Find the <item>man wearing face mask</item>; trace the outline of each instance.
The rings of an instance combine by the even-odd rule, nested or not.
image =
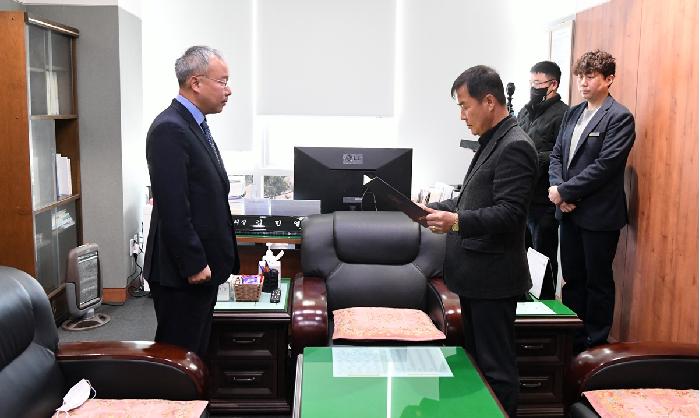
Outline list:
[[[521,110],[518,114],[518,124],[532,139],[536,148],[538,156],[538,176],[533,198],[528,211],[527,226],[527,244],[550,259],[544,279],[540,299],[554,299],[558,267],[557,260],[558,234],[558,223],[555,217],[555,206],[548,198],[549,179],[548,175],[550,155],[557,137],[563,117],[568,109],[557,92],[562,72],[556,63],[549,61],[542,61],[534,65],[530,71],[530,100]]]

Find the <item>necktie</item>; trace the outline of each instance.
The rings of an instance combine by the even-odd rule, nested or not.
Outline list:
[[[205,119],[200,125],[206,138],[208,143],[216,157],[217,165],[222,166],[221,158],[217,147],[214,141],[207,123]]]

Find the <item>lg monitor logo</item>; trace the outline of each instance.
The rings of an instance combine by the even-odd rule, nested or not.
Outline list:
[[[356,154],[344,153],[342,157],[342,164],[345,165],[362,165],[363,163],[363,154]]]

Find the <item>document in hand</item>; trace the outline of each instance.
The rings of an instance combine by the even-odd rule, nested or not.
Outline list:
[[[394,209],[402,211],[413,220],[421,224],[422,226],[427,227],[427,222],[424,217],[429,213],[423,209],[400,192],[380,178],[369,179],[369,177],[365,176],[364,180],[364,185],[377,196],[380,196],[386,200]]]

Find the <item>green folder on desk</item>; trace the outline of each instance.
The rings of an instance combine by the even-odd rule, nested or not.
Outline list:
[[[557,300],[538,300],[533,297],[533,301],[529,302],[518,302],[518,309],[516,310],[516,314],[518,317],[529,316],[569,316],[576,317],[576,314],[569,308]],[[548,309],[552,311],[551,313],[538,313],[530,311],[524,311],[521,304],[541,304],[548,308]]]

